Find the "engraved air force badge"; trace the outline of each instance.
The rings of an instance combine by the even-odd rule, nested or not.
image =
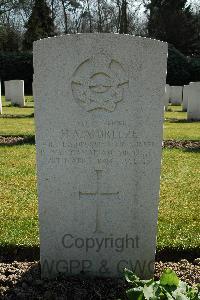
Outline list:
[[[128,79],[125,73],[124,69],[120,63],[115,60],[104,54],[98,54],[86,60],[78,66],[74,73],[71,85],[72,89],[73,96],[76,102],[86,109],[87,112],[96,111],[106,111],[111,112],[115,110],[117,103],[123,100],[124,96],[124,89],[128,87]]]

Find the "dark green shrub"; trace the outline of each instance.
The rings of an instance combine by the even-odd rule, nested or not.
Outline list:
[[[191,82],[193,82],[200,81],[200,58],[193,58],[190,60],[191,72]]]
[[[179,51],[172,46],[169,45],[168,61],[167,72],[167,82],[169,85],[182,86],[188,84],[191,80],[191,67],[188,58],[185,56]]]
[[[24,80],[25,88],[25,94],[32,94],[32,90],[33,70],[33,57],[31,53],[24,53],[0,52],[0,76],[1,82],[8,80],[18,80],[16,79]],[[2,83],[2,94],[4,94],[4,86]]]

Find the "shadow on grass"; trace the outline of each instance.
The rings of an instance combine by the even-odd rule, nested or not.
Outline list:
[[[4,114],[0,115],[0,118],[10,119],[14,119],[27,118],[34,118],[34,113],[32,113],[28,115],[21,115],[15,114],[17,115],[11,114]]]
[[[35,137],[34,135],[30,135],[28,136],[0,136],[0,146],[12,146],[28,144],[29,145],[35,145]]]
[[[165,122],[172,123],[196,123],[200,122],[200,120],[191,120],[183,119],[169,118],[165,118]]]
[[[166,247],[162,249],[157,249],[156,254],[156,261],[161,261],[165,262],[170,261],[176,262],[180,260],[181,259],[187,259],[188,261],[192,261],[200,256],[200,246],[198,247],[185,249],[177,248]]]
[[[29,108],[34,108],[32,109],[36,108],[32,105],[28,105],[23,107],[24,109]],[[29,101],[29,103],[30,103],[30,102]]]
[[[5,261],[6,262],[19,261],[23,261],[27,260],[30,261],[39,260],[40,256],[39,251],[39,246],[21,246],[9,244],[4,244],[6,245],[0,245],[0,254],[1,260]]]
[[[186,148],[182,149],[184,152],[193,153],[200,153],[200,148]]]

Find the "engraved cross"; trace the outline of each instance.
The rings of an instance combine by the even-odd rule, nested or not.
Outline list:
[[[79,194],[79,199],[88,199],[88,196],[94,196],[94,197],[96,204],[96,218],[95,216],[96,222],[95,229],[94,233],[102,233],[102,221],[103,217],[101,209],[101,198],[109,200],[113,199],[113,197],[118,197],[119,193],[120,192],[104,192],[101,187],[101,181],[103,174],[102,175],[103,171],[101,170],[95,170],[96,173],[97,183],[96,185],[97,187],[95,192],[84,192],[80,191]]]

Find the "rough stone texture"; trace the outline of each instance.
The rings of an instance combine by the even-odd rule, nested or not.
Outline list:
[[[11,100],[11,92],[10,85],[10,81],[4,81],[5,93],[5,100]]]
[[[167,83],[165,87],[165,92],[163,98],[165,111],[169,110],[168,109],[170,94],[170,87]]]
[[[1,91],[1,80],[0,82],[0,114],[2,114],[2,104]]]
[[[185,85],[183,88],[183,98],[182,107],[183,111],[187,111],[188,103],[188,98],[190,86],[189,85]]]
[[[167,44],[154,40],[126,35],[104,34],[83,34],[79,35],[69,35],[41,40],[34,43],[34,90],[36,125],[37,162],[38,178],[41,255],[42,277],[55,277],[58,273],[73,274],[85,273],[89,275],[110,276],[122,276],[121,272],[126,265],[144,278],[153,276],[153,265],[155,253],[159,189],[163,112],[163,104],[160,100],[163,95],[166,77]]]
[[[15,104],[21,107],[23,107],[25,106],[24,89],[24,81],[22,80],[11,80],[9,84],[10,95],[11,99],[11,102],[14,106]]]
[[[188,101],[187,118],[189,120],[200,120],[200,82],[191,82],[190,85],[188,97]]]
[[[182,99],[183,101],[182,97],[183,97],[182,93],[183,91],[183,87],[181,86],[171,86],[170,89],[170,101],[172,104],[173,105],[181,105],[182,103]]]

